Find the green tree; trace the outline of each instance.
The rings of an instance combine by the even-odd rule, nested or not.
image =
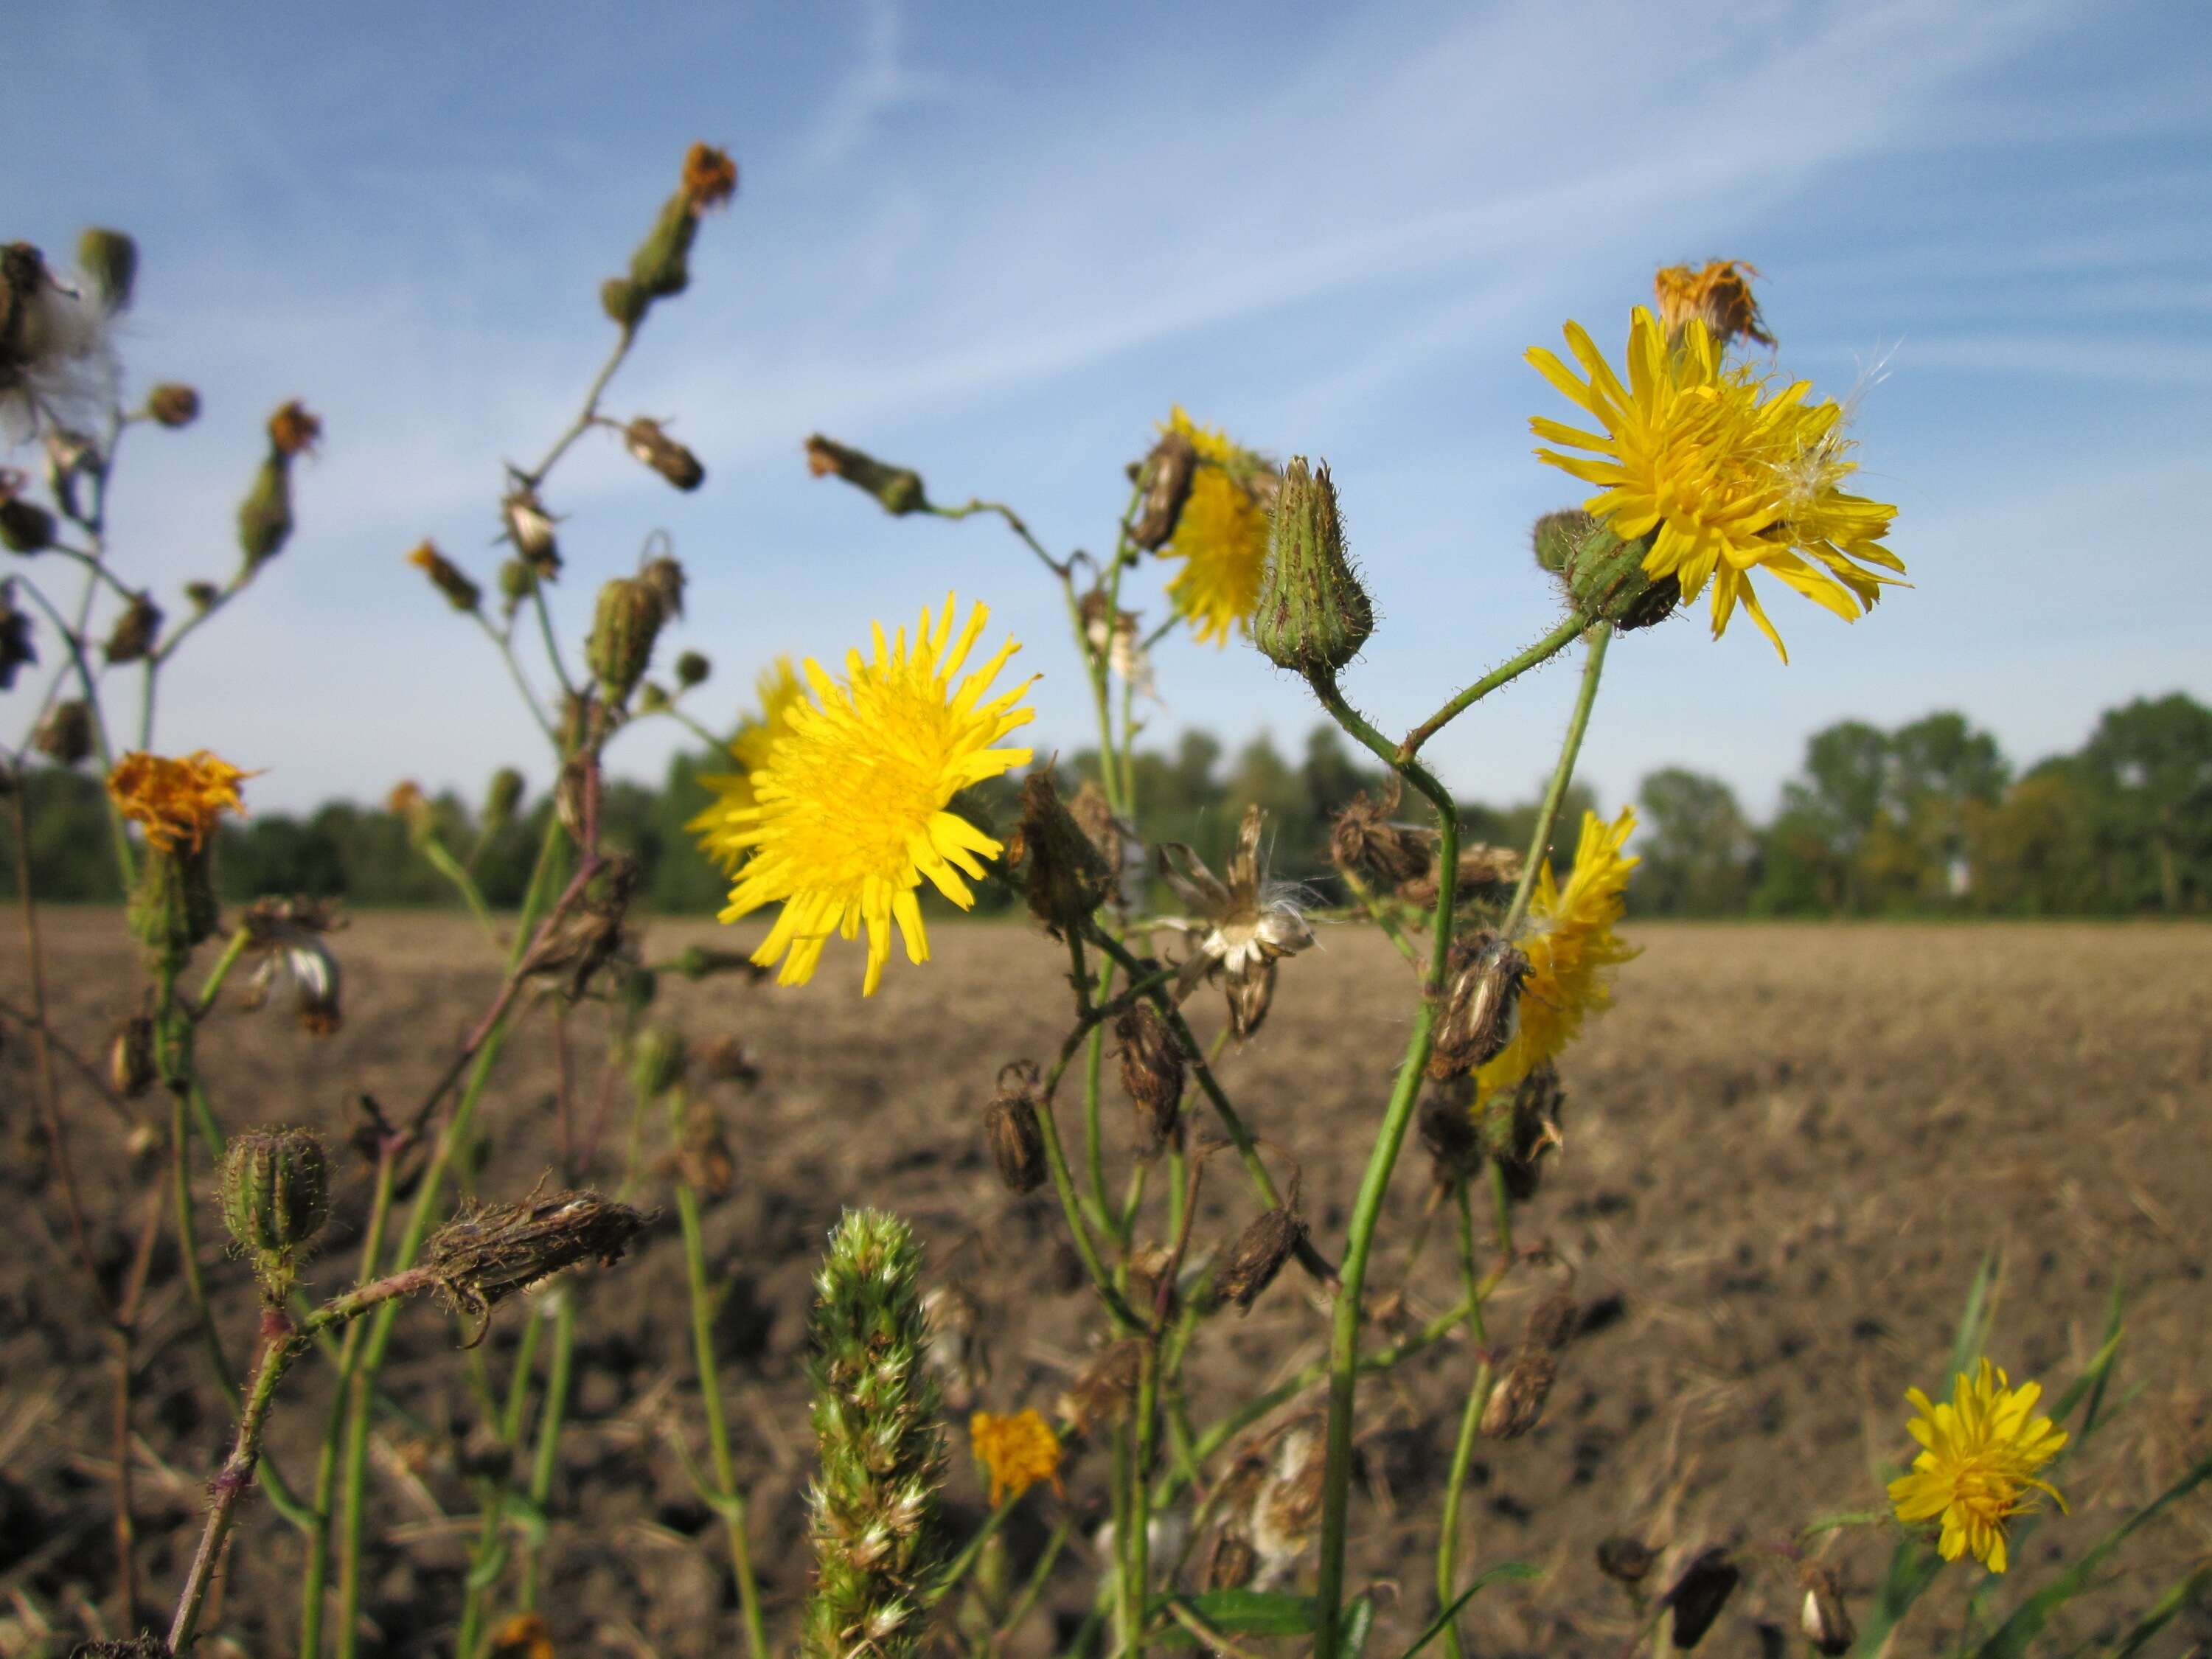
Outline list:
[[[1731,788],[1722,780],[1681,768],[1668,768],[1645,776],[1638,789],[1645,818],[1633,847],[1644,860],[1628,890],[1634,909],[1648,915],[1741,915],[1750,897],[1755,838]]]
[[[2157,700],[2138,699],[2106,714],[2078,757],[2083,780],[2098,801],[2098,836],[2109,895],[2124,909],[2158,908],[2171,913],[2204,909],[2212,896],[2212,711],[2179,691]]]

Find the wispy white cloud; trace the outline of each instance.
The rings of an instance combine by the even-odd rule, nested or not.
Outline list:
[[[829,96],[817,120],[798,148],[805,165],[816,169],[828,169],[848,161],[871,142],[882,118],[908,106],[942,97],[951,86],[948,76],[912,64],[903,52],[905,20],[899,0],[860,0],[859,55]]]

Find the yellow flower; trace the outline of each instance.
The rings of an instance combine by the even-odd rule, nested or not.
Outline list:
[[[1513,1086],[1543,1063],[1556,1058],[1578,1032],[1585,1016],[1610,1006],[1612,970],[1638,953],[1613,932],[1622,913],[1626,883],[1641,858],[1623,857],[1620,851],[1637,824],[1633,808],[1625,808],[1610,826],[1592,812],[1585,812],[1573,867],[1564,890],[1557,884],[1548,861],[1539,872],[1525,932],[1514,941],[1530,962],[1518,1004],[1516,1032],[1506,1046],[1476,1072],[1479,1098],[1485,1100]]]
[[[997,1414],[980,1410],[971,1415],[969,1431],[974,1455],[985,1468],[990,1483],[989,1502],[994,1505],[1018,1498],[1040,1480],[1051,1480],[1056,1492],[1062,1490],[1058,1475],[1063,1449],[1054,1431],[1036,1410],[1030,1408],[1014,1414]]]
[[[735,816],[757,805],[751,775],[766,764],[775,742],[789,729],[791,710],[804,700],[805,694],[789,658],[779,656],[773,668],[763,672],[757,683],[763,710],[759,717],[744,720],[726,747],[740,769],[733,773],[700,775],[696,781],[716,794],[716,800],[685,824],[708,857],[728,874],[734,875],[745,857],[745,848],[734,840],[747,825]]]
[[[1911,1473],[1888,1484],[1888,1495],[1899,1519],[1909,1522],[1942,1517],[1939,1552],[1948,1561],[1969,1551],[1993,1572],[2003,1573],[2008,1565],[2005,1525],[2010,1516],[2033,1510],[2036,1491],[2048,1494],[2063,1511],[2065,1501],[2054,1487],[2033,1475],[2064,1446],[2069,1436],[2047,1417],[2030,1417],[2042,1390],[2034,1382],[2013,1389],[2005,1373],[1984,1358],[1977,1374],[1959,1373],[1952,1401],[1935,1405],[1916,1387],[1906,1393],[1917,1414],[1906,1426],[1922,1447]]]
[[[1253,481],[1268,471],[1263,459],[1238,447],[1219,430],[1199,428],[1178,404],[1162,432],[1181,434],[1192,443],[1200,460],[1173,538],[1162,550],[1162,556],[1182,560],[1182,569],[1168,583],[1167,593],[1175,611],[1190,623],[1198,641],[1225,644],[1233,632],[1246,629],[1258,598],[1267,554],[1269,530],[1267,513]]]
[[[238,784],[251,775],[204,750],[179,760],[139,751],[129,752],[115,763],[107,778],[107,790],[124,816],[142,824],[149,846],[163,852],[173,851],[181,843],[196,852],[202,848],[222,811],[244,811]]]
[[[902,628],[889,643],[877,624],[872,659],[848,652],[844,681],[833,680],[812,658],[802,665],[810,694],[790,705],[786,730],[771,737],[765,762],[750,773],[755,805],[729,809],[724,845],[745,859],[720,920],[731,923],[767,902],[782,902],[781,914],[751,961],[763,966],[782,959],[779,984],[806,983],[833,929],[850,940],[866,923],[868,938],[864,994],[875,993],[896,926],[910,962],[927,961],[927,943],[915,890],[924,878],[956,904],[967,908],[974,896],[962,878],[983,875],[980,857],[997,857],[1001,845],[946,808],[959,790],[1030,762],[1032,751],[990,746],[1034,716],[1020,702],[1030,681],[984,702],[986,690],[1018,646],[1010,639],[984,665],[953,683],[988,621],[988,609],[977,603],[956,638],[952,595],[935,618],[924,608],[911,647]]]
[[[1725,366],[1703,320],[1686,319],[1679,344],[1672,349],[1648,309],[1637,307],[1632,325],[1626,386],[1579,325],[1567,323],[1565,336],[1588,381],[1540,348],[1526,354],[1532,366],[1600,424],[1595,433],[1537,416],[1529,424],[1538,437],[1593,453],[1595,459],[1539,447],[1539,458],[1601,489],[1583,504],[1626,541],[1653,537],[1643,566],[1650,577],[1675,576],[1686,600],[1696,599],[1711,580],[1713,633],[1718,638],[1740,601],[1787,662],[1787,653],[1750,582],[1753,570],[1762,570],[1849,621],[1869,609],[1905,565],[1882,544],[1896,508],[1842,491],[1839,486],[1857,468],[1844,431],[1847,411],[1833,400],[1808,404],[1808,383],[1799,381],[1771,392],[1764,376],[1745,365]]]

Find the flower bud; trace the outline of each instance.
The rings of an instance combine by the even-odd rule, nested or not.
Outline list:
[[[442,555],[431,541],[424,539],[407,556],[406,562],[422,572],[455,611],[473,615],[480,607],[482,593],[477,585]]]
[[[193,424],[201,411],[201,399],[195,387],[181,383],[161,383],[153,387],[146,397],[145,413],[156,423],[168,429],[181,429]]]
[[[1030,912],[1056,939],[1078,931],[1112,890],[1112,872],[1083,829],[1060,802],[1050,769],[1042,767],[1030,773],[1022,786],[1022,822],[1006,846],[1005,861],[1009,870],[1019,869]]]
[[[1310,473],[1304,457],[1293,457],[1284,469],[1273,517],[1268,556],[1251,625],[1254,641],[1276,665],[1304,673],[1337,672],[1355,657],[1373,631],[1373,610],[1346,554],[1335,493],[1325,463]]]
[[[15,607],[13,580],[0,580],[0,690],[10,690],[20,668],[38,662],[37,653],[32,643],[29,616]]]
[[[151,1086],[156,1077],[152,1020],[141,1014],[118,1023],[111,1042],[109,1052],[109,1079],[116,1093],[125,1100],[137,1097]]]
[[[163,613],[143,591],[135,594],[116,621],[102,648],[106,662],[112,666],[143,660],[151,653],[163,619]]]
[[[1474,1070],[1500,1052],[1512,1038],[1516,1025],[1519,999],[1530,965],[1526,955],[1493,930],[1485,929],[1454,940],[1447,957],[1446,979],[1435,1024],[1435,1041],[1426,1070],[1429,1077],[1440,1081]]]
[[[626,446],[635,459],[653,470],[682,492],[697,489],[706,476],[703,465],[690,450],[666,435],[660,422],[641,416],[630,422],[624,430]]]
[[[1801,1632],[1819,1653],[1832,1657],[1846,1654],[1856,1641],[1857,1632],[1842,1598],[1840,1586],[1833,1571],[1825,1565],[1808,1560],[1800,1567],[1799,1583],[1804,1593],[1800,1620]]]
[[[665,202],[653,224],[633,253],[629,269],[629,283],[635,293],[649,301],[682,293],[689,284],[688,255],[696,236],[698,220],[689,199],[680,190]]]
[[[393,787],[387,795],[385,810],[402,821],[410,844],[419,847],[436,835],[435,811],[418,784],[412,780],[403,780]]]
[[[148,846],[126,906],[126,925],[131,933],[158,961],[181,965],[193,948],[214,933],[219,919],[219,907],[211,880],[212,838],[201,845]]]
[[[639,578],[655,591],[661,599],[665,617],[677,619],[683,617],[686,575],[681,562],[672,556],[665,555],[644,562],[640,570]]]
[[[1121,1077],[1124,1088],[1135,1103],[1151,1145],[1165,1144],[1178,1130],[1186,1060],[1172,1031],[1151,1003],[1137,1002],[1117,1018],[1115,1030],[1121,1041]]]
[[[220,591],[215,584],[203,580],[193,580],[185,584],[184,592],[188,600],[198,611],[204,612],[212,607],[220,597]]]
[[[1482,1434],[1491,1438],[1509,1439],[1520,1437],[1538,1425],[1556,1376],[1556,1365],[1544,1348],[1523,1345],[1516,1352],[1504,1376],[1498,1382],[1484,1408],[1480,1425]]]
[[[489,783],[482,821],[482,833],[487,836],[496,834],[512,822],[525,792],[525,781],[520,772],[512,767],[502,767],[495,771]]]
[[[58,764],[66,767],[77,765],[91,754],[94,746],[93,726],[88,704],[78,698],[57,702],[40,722],[32,738],[34,749]]]
[[[528,484],[519,483],[502,500],[501,509],[506,537],[532,574],[549,581],[557,575],[562,567],[555,532],[555,522]]]
[[[679,687],[686,690],[693,689],[707,682],[711,674],[710,659],[697,651],[686,651],[679,653],[673,665],[674,675]]]
[[[1741,1579],[1741,1573],[1725,1548],[1717,1547],[1700,1553],[1662,1597],[1661,1605],[1673,1610],[1671,1642],[1678,1650],[1693,1650],[1709,1631]]]
[[[1306,1234],[1305,1224],[1288,1204],[1271,1208],[1254,1219],[1236,1241],[1214,1279],[1214,1290],[1224,1302],[1234,1304],[1241,1311],[1248,1311],[1260,1295],[1267,1290]]]
[[[511,617],[519,606],[538,589],[538,578],[527,562],[519,556],[501,562],[497,580],[505,614]]]
[[[1681,600],[1680,581],[1671,573],[1655,580],[1645,573],[1644,561],[1651,546],[1650,536],[1625,542],[1604,524],[1585,514],[1554,514],[1538,522],[1539,561],[1546,560],[1547,544],[1562,558],[1559,571],[1571,602],[1590,622],[1608,621],[1625,632],[1651,626],[1670,617]],[[1544,526],[1555,522],[1547,541]]]
[[[610,711],[622,708],[645,672],[665,614],[661,592],[642,578],[614,578],[603,586],[598,599],[593,624],[586,643],[586,660],[598,680],[603,698]]]
[[[1009,1191],[1019,1196],[1036,1190],[1047,1179],[1048,1169],[1036,1098],[1040,1077],[1034,1063],[1018,1060],[1000,1071],[999,1091],[987,1106],[984,1121],[986,1140],[1002,1181]]]
[[[1593,515],[1577,507],[1553,512],[1540,516],[1532,526],[1532,544],[1536,564],[1547,573],[1563,577],[1570,556],[1597,522]]]
[[[687,1062],[686,1047],[681,1033],[665,1026],[647,1026],[634,1041],[631,1079],[639,1097],[648,1101],[657,1098],[683,1083]]]
[[[897,517],[929,508],[922,478],[913,470],[891,467],[863,453],[816,433],[806,440],[805,448],[809,471],[815,477],[836,475],[877,499],[886,512]]]
[[[1145,491],[1139,510],[1129,530],[1129,538],[1135,546],[1154,552],[1172,540],[1191,491],[1197,466],[1197,453],[1190,440],[1180,432],[1170,432],[1161,438],[1139,471],[1137,481]]]
[[[43,551],[53,546],[57,526],[53,514],[41,505],[22,499],[19,492],[27,482],[24,474],[15,470],[0,469],[0,544],[14,553],[28,556]]]
[[[138,264],[138,250],[133,239],[120,231],[89,227],[81,234],[76,250],[76,264],[89,280],[98,299],[106,311],[112,314],[130,308]]]
[[[453,1308],[487,1322],[496,1304],[569,1267],[595,1260],[605,1267],[617,1262],[650,1217],[591,1191],[561,1191],[513,1205],[471,1206],[429,1239],[422,1259]],[[468,1346],[481,1342],[485,1327],[481,1326]]]
[[[232,1138],[221,1168],[221,1200],[223,1219],[240,1251],[252,1258],[270,1303],[281,1304],[291,1289],[297,1257],[324,1225],[329,1209],[329,1167],[321,1140],[305,1129],[257,1130]]]
[[[294,530],[288,455],[281,451],[272,451],[261,465],[238,513],[239,540],[249,572],[279,553]]]

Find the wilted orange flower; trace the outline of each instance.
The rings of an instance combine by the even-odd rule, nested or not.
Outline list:
[[[738,178],[737,165],[725,150],[696,141],[687,152],[683,167],[681,188],[695,215],[727,202],[736,192]]]
[[[204,749],[179,760],[137,750],[125,755],[112,769],[106,783],[111,796],[125,816],[141,824],[149,846],[167,853],[183,844],[197,852],[205,842],[219,814],[223,811],[245,811],[237,784],[249,775]]]
[[[977,1411],[970,1418],[970,1437],[975,1455],[984,1467],[990,1482],[990,1501],[994,1505],[1018,1498],[1038,1481],[1049,1480],[1057,1492],[1061,1490],[1058,1472],[1062,1455],[1061,1444],[1054,1431],[1037,1411],[1031,1407],[1011,1415]]]
[[[288,457],[310,452],[320,438],[322,428],[320,419],[308,411],[296,398],[281,406],[269,420],[268,429],[272,445],[278,453]]]
[[[1654,287],[1662,325],[1670,342],[1679,339],[1691,318],[1703,320],[1716,343],[1724,348],[1736,338],[1747,338],[1773,348],[1778,343],[1766,330],[1749,281],[1759,274],[1755,267],[1735,260],[1712,260],[1696,270],[1686,265],[1662,267],[1656,273]]]

